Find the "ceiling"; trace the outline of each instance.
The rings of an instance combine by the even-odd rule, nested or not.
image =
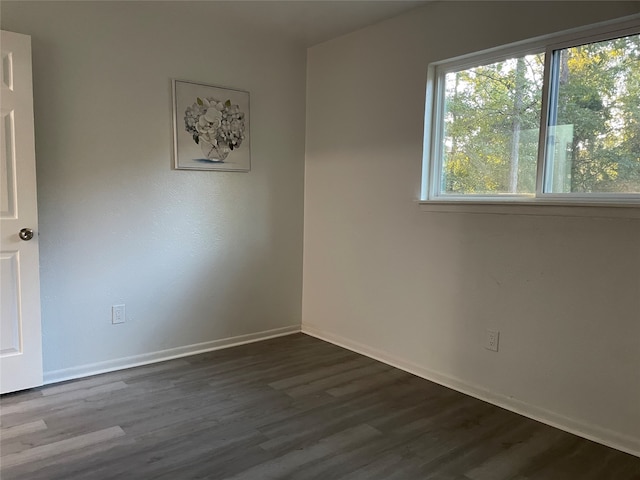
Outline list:
[[[202,9],[202,13],[214,13],[219,17],[234,21],[256,30],[284,37],[308,47],[398,15],[429,3],[431,0],[256,0],[252,1],[236,0],[234,1],[211,1],[189,2],[191,8]]]

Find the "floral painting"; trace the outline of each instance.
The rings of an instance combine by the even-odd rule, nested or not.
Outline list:
[[[185,81],[173,80],[174,152],[175,168],[181,169],[235,171],[250,171],[249,92],[218,87]]]

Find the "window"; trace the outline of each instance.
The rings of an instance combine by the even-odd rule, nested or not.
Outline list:
[[[519,43],[430,65],[427,92],[423,185],[422,200],[459,201],[489,201],[500,200],[572,203],[640,203],[640,21],[636,20],[585,29]]]

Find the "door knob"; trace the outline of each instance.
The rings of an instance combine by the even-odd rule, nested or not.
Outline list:
[[[29,228],[22,228],[19,232],[19,236],[21,240],[28,241],[32,239],[34,235],[33,229]]]

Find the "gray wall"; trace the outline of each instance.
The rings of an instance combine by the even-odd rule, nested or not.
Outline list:
[[[311,48],[308,54],[303,329],[523,413],[640,454],[640,220],[592,218],[425,212],[419,208],[426,71],[427,63],[559,30],[638,12],[640,4],[607,2],[471,2],[441,2]],[[501,330],[499,353],[484,349],[485,329]]]
[[[216,16],[213,3],[87,2],[2,2],[2,29],[32,35],[40,243],[43,338],[45,378],[53,379],[152,358],[160,351],[204,343],[291,326],[299,328],[301,312],[305,94],[305,48],[247,30],[232,19]],[[252,170],[249,174],[172,170],[171,77],[248,90],[251,95]],[[126,303],[127,319],[124,325],[111,326],[111,304]]]

